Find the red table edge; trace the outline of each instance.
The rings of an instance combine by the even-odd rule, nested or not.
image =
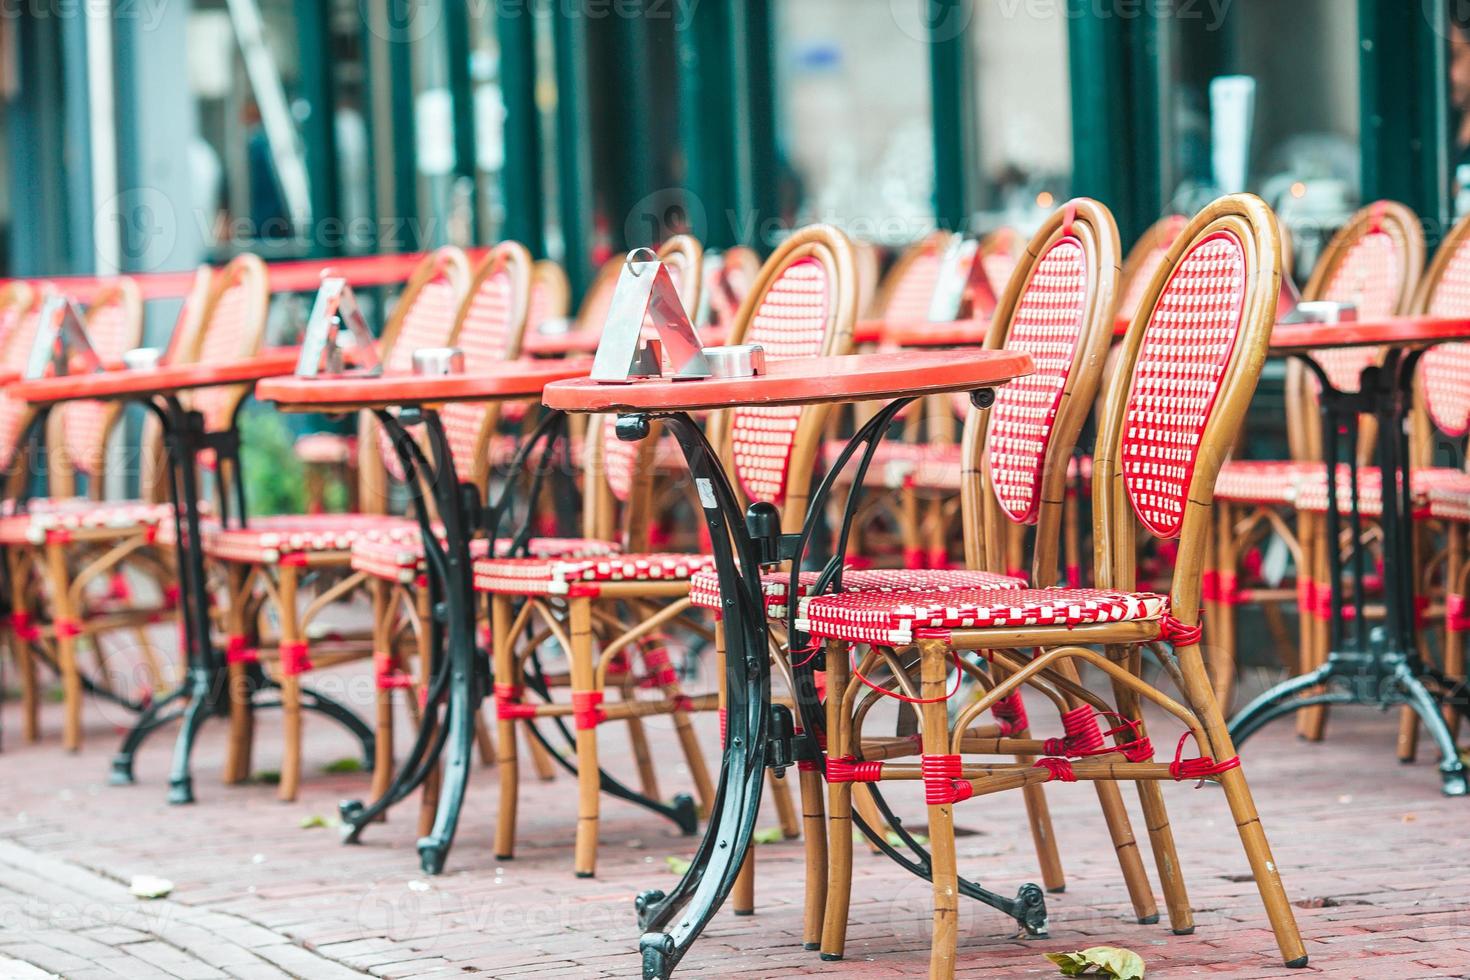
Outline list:
[[[656,380],[619,384],[601,383],[585,378],[548,384],[542,401],[550,408],[574,412],[669,411],[714,409],[748,405],[787,405],[886,400],[907,395],[922,396],[1000,385],[1035,370],[1033,360],[1027,352],[977,349],[957,358],[954,351],[915,350],[774,361],[767,376],[689,381]],[[867,370],[850,370],[860,364]]]
[[[1464,340],[1470,342],[1470,317],[1397,316],[1377,319],[1331,323],[1278,323],[1272,331],[1271,348],[1274,353],[1287,353],[1353,347],[1430,345]]]
[[[292,371],[299,357],[299,349],[293,347],[267,349],[252,357],[236,361],[167,365],[141,370],[123,369],[19,381],[5,389],[11,396],[38,406],[76,400],[125,400],[149,393],[252,383],[262,379]]]
[[[409,374],[341,376],[310,378],[301,378],[294,375],[264,379],[256,387],[256,399],[275,403],[280,410],[290,412],[336,412],[378,407],[431,404],[459,401],[468,402],[529,400],[539,398],[546,385],[553,382],[584,377],[591,368],[591,359],[539,361],[531,360],[507,363],[499,371],[473,371],[460,374],[434,377]],[[501,386],[489,385],[490,381],[505,382]],[[512,387],[511,382],[523,382]]]

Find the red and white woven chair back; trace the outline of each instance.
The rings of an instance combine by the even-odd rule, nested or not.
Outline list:
[[[465,297],[447,342],[464,351],[468,370],[484,369],[519,357],[526,328],[531,288],[531,257],[524,247],[515,242],[502,242],[488,252],[472,277],[469,294]],[[489,404],[449,403],[440,411],[459,478],[477,480],[484,442],[488,438]]]
[[[204,312],[213,291],[216,270],[206,264],[197,267],[188,293],[184,298],[162,357],[163,363],[180,363],[186,361],[197,339]]]
[[[1042,228],[1016,269],[1018,294],[1004,296],[996,318],[1008,316],[1008,323],[998,323],[996,344],[1033,355],[1034,372],[999,388],[990,415],[985,447],[986,476],[1003,514],[1013,523],[1032,524],[1038,520],[1044,496],[1044,469],[1060,464],[1063,474],[1081,420],[1077,418],[1064,434],[1056,426],[1064,400],[1075,395],[1074,381],[1083,383],[1082,412],[1096,390],[1116,289],[1117,236],[1111,216],[1096,202],[1072,202]],[[1062,434],[1067,445],[1059,447],[1061,460],[1054,451],[1054,437]],[[1082,222],[1078,220],[1078,206],[1087,207]]]
[[[4,316],[15,324],[8,331],[8,338],[0,354],[0,365],[6,373],[19,374],[25,370],[40,322],[40,305],[53,289],[48,283],[34,289],[18,284],[7,294]],[[28,403],[15,398],[0,387],[0,471],[8,471],[17,458],[22,437],[33,413]]]
[[[842,233],[826,226],[812,226],[795,234],[768,260],[760,281],[743,308],[731,342],[763,345],[768,361],[847,353],[850,348],[856,299],[851,245]],[[734,472],[748,499],[779,504],[784,500],[791,463],[805,409],[798,406],[745,406],[731,412],[730,443]]]
[[[1378,319],[1405,312],[1415,291],[1424,257],[1423,235],[1417,218],[1403,205],[1380,200],[1362,210],[1333,238],[1304,293],[1305,299],[1355,304],[1359,319]],[[1321,352],[1314,357],[1334,387],[1341,391],[1357,391],[1362,370],[1376,362],[1382,354],[1377,348],[1348,348]]]
[[[879,294],[881,308],[876,312],[880,318],[890,321],[910,321],[927,319],[942,269],[944,256],[953,236],[938,231],[910,247],[895,263]]]
[[[1237,427],[1266,355],[1280,281],[1280,241],[1273,213],[1253,195],[1234,195],[1217,201],[1193,220],[1165,259],[1170,272],[1156,295],[1150,294],[1131,326],[1114,392],[1126,387],[1121,418],[1104,424],[1117,441],[1115,449],[1099,440],[1099,456],[1110,454],[1136,517],[1151,534],[1163,538],[1179,537],[1190,506],[1210,507],[1215,477],[1229,444],[1216,422]]]
[[[267,267],[257,256],[246,254],[234,259],[215,276],[210,295],[201,314],[197,335],[192,344],[184,349],[183,361],[204,364],[231,363],[257,355],[263,344],[270,297]],[[207,430],[212,431],[228,428],[234,411],[245,391],[236,387],[201,388],[192,397],[192,406],[203,414]]]
[[[34,291],[28,283],[14,282],[0,288],[0,362],[10,366],[11,340],[27,312],[32,309],[34,300]],[[27,355],[17,355],[22,358],[19,363],[23,366]]]
[[[86,329],[89,341],[104,362],[118,362],[124,352],[138,346],[142,334],[143,318],[142,300],[136,284],[125,278],[107,289],[97,297],[86,313]],[[117,406],[106,402],[83,401],[68,403],[60,407],[62,422],[60,429],[63,450],[72,468],[91,477],[99,475],[103,465],[107,439],[113,422],[118,416]]]
[[[1425,352],[1421,365],[1421,381],[1426,409],[1435,426],[1452,438],[1462,438],[1470,434],[1470,344],[1456,343],[1437,346]],[[1461,220],[1446,238],[1426,275],[1424,293],[1415,307],[1431,316],[1470,317],[1470,217]]]
[[[381,356],[386,372],[406,372],[411,370],[413,353],[416,349],[446,346],[470,278],[468,261],[459,248],[447,247],[437,250],[424,258],[412,274],[384,331]]]
[[[1156,272],[1162,264],[1170,248],[1188,223],[1188,217],[1176,214],[1167,216],[1154,224],[1138,242],[1124,263],[1121,280],[1121,299],[1116,315],[1131,321],[1138,309]]]

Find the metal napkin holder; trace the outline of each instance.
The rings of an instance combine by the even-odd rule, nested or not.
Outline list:
[[[338,276],[325,276],[318,289],[303,337],[295,375],[302,378],[344,374],[350,350],[355,373],[378,377],[384,369],[377,355],[376,342],[346,279]]]
[[[68,297],[53,293],[45,299],[39,314],[39,326],[33,342],[24,377],[28,380],[43,378],[49,373],[58,376],[70,375],[73,365],[80,365],[88,372],[94,373],[103,370],[103,366],[86,333],[81,315],[76,306]]]
[[[627,383],[642,379],[668,377],[677,380],[703,379],[712,376],[702,345],[679,296],[666,266],[647,248],[630,251],[616,284],[590,375],[593,380],[605,383]],[[645,324],[651,324],[657,338],[643,338]],[[665,361],[672,373],[664,374]]]
[[[981,242],[973,236],[956,236],[944,252],[927,315],[929,322],[950,322],[974,317],[978,313],[987,316],[993,313],[998,303],[985,271],[981,255]]]

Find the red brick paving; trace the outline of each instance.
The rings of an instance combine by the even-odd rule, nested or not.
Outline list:
[[[56,742],[59,717],[49,710],[42,744],[20,744],[15,706],[7,704],[0,782],[0,976],[8,958],[76,978],[119,976],[442,976],[545,977],[636,976],[638,967],[632,897],[640,888],[673,884],[665,858],[689,855],[695,843],[627,804],[605,801],[599,878],[579,881],[570,874],[575,788],[572,779],[528,784],[522,793],[521,846],[515,861],[497,862],[489,851],[496,793],[492,769],[477,769],[448,874],[429,880],[418,874],[411,807],[369,830],[361,847],[341,846],[333,829],[302,829],[303,818],[334,815],[337,800],[366,793],[366,775],[323,775],[322,766],[352,752],[346,736],[309,718],[308,773],[298,803],[280,804],[271,785],[221,786],[222,726],[207,728],[196,757],[196,806],[171,808],[163,801],[171,736],[153,739],[138,760],[137,786],[106,786],[107,763],[118,737],[104,711],[89,705],[87,746],[80,755],[66,756]],[[1444,800],[1430,759],[1405,767],[1392,759],[1396,716],[1359,711],[1335,715],[1327,744],[1303,747],[1282,723],[1247,746],[1248,771],[1312,957],[1307,972],[1282,969],[1219,791],[1176,786],[1168,796],[1199,927],[1189,938],[1133,923],[1091,791],[1085,786],[1052,786],[1049,791],[1069,880],[1066,894],[1050,896],[1051,939],[1031,942],[1011,939],[1005,918],[973,903],[962,907],[961,977],[1056,977],[1043,952],[1102,944],[1126,945],[1146,958],[1149,977],[1470,977],[1470,800]],[[828,964],[800,948],[801,844],[791,841],[759,847],[758,915],[743,919],[722,911],[681,969],[688,977],[917,976],[926,973],[928,886],[860,849],[846,962]],[[1005,894],[1037,875],[1017,796],[972,801],[959,807],[962,869]],[[177,885],[169,900],[147,903],[130,897],[125,882],[138,873],[162,875]],[[662,738],[666,794],[684,789],[669,738]],[[274,767],[273,718],[266,713],[256,765]],[[623,774],[626,753],[613,726],[604,755]],[[901,788],[893,794],[921,824],[916,792]],[[714,742],[713,718],[701,719],[708,746]],[[345,690],[368,690],[352,672]]]

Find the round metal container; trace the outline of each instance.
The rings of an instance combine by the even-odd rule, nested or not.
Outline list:
[[[766,360],[764,348],[758,344],[706,346],[702,351],[708,365],[711,378],[735,378],[759,376],[766,374]]]
[[[161,360],[163,352],[161,349],[152,347],[143,347],[127,350],[122,355],[122,360],[126,368],[133,370],[149,370],[157,367]]]
[[[1309,323],[1334,323],[1355,322],[1358,318],[1355,304],[1326,301],[1303,301],[1298,303],[1290,317],[1290,322]]]
[[[412,358],[413,372],[418,375],[429,376],[443,376],[464,373],[465,361],[463,350],[459,348],[421,348],[413,351]]]

